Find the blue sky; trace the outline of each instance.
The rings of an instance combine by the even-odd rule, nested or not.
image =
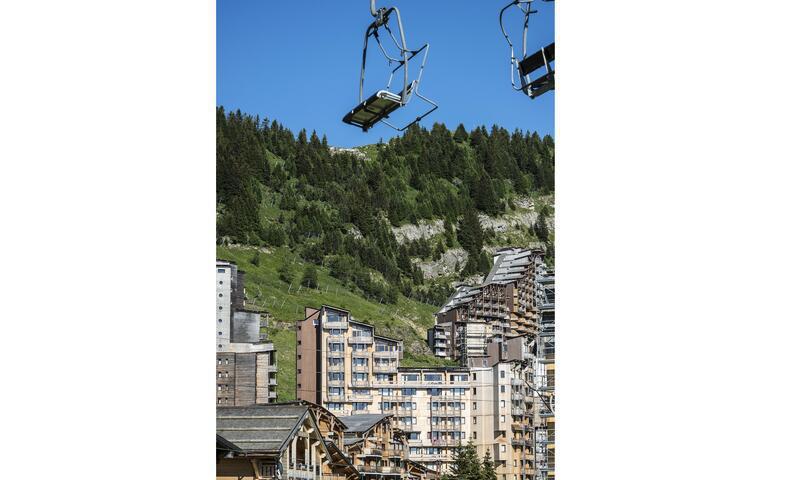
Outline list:
[[[368,0],[327,2],[319,1],[217,0],[217,105],[277,120],[295,132],[304,128],[326,134],[330,144],[340,146],[362,145],[393,137],[397,132],[381,124],[364,133],[358,128],[343,123],[341,119],[357,103],[359,74],[364,33],[371,20]],[[497,124],[507,128],[553,133],[554,92],[549,92],[533,101],[511,88],[508,47],[500,32],[498,14],[507,1],[405,0],[383,3],[378,0],[378,6],[398,6],[401,12],[409,48],[416,48],[427,41],[431,46],[419,92],[439,103],[439,108],[421,122],[425,127],[440,121],[452,129],[463,122],[468,130],[475,126]],[[529,31],[528,49],[545,45],[553,40],[553,3],[535,2],[538,12]],[[387,82],[389,72],[387,63],[370,54],[367,63],[366,97]],[[421,111],[425,105],[416,97],[407,108],[393,114],[391,120],[398,122]],[[516,45],[521,38],[521,16],[512,11],[507,24]],[[417,75],[413,67],[409,76]]]

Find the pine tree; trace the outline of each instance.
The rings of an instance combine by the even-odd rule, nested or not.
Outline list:
[[[469,136],[464,127],[463,123],[459,124],[454,134],[453,138],[456,142],[460,143],[464,142],[469,139]]]
[[[465,213],[459,224],[457,235],[458,235],[458,240],[462,247],[472,256],[477,256],[483,248],[483,233],[477,213],[476,209],[470,206]]]
[[[301,282],[302,285],[308,288],[318,288],[318,281],[316,269],[313,265],[309,264],[305,267]]]
[[[282,262],[278,269],[279,277],[281,280],[288,284],[292,284],[294,277],[292,270],[291,262],[288,255],[284,255]]]
[[[465,445],[457,446],[450,472],[446,475],[453,480],[482,480],[482,472],[481,463],[477,454],[476,448],[471,440]]]
[[[485,453],[481,467],[481,480],[497,480],[496,470],[489,451],[488,448]]]

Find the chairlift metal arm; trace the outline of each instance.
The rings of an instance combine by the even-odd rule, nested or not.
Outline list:
[[[404,106],[407,102],[406,86],[408,83],[408,53],[400,11],[395,7],[383,8],[377,9],[375,5],[375,0],[370,0],[370,12],[375,19],[372,24],[369,25],[365,34],[359,90],[359,102],[363,101],[363,86],[365,75],[366,59],[369,36],[375,36],[381,50],[383,54],[388,60],[393,61],[401,62],[404,69],[403,87],[401,101]],[[378,29],[382,26],[386,28],[393,40],[400,50],[402,55],[402,61],[394,58],[388,55],[378,39]],[[397,45],[397,41],[388,26],[389,19],[392,12],[396,14],[400,36],[400,45]]]
[[[511,7],[515,6],[521,9],[525,16],[523,27],[522,56],[523,60],[526,56],[527,50],[527,35],[530,15],[537,12],[531,9],[531,5],[534,0],[514,0],[500,10],[499,21],[502,33],[510,48],[510,72],[512,88],[518,91],[523,89],[523,78],[519,76],[518,69],[519,62],[515,56],[513,44],[504,26],[503,19],[504,12]],[[531,83],[527,75],[524,79],[525,84]],[[519,77],[519,85],[517,86],[516,77]]]

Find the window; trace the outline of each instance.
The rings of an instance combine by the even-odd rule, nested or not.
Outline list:
[[[407,375],[403,375],[403,380],[407,382],[414,382],[419,381],[419,375],[417,374],[405,374]]]
[[[401,394],[405,396],[411,396],[416,395],[416,389],[414,388],[403,388]]]
[[[223,320],[221,318],[217,320],[219,321],[217,322],[222,323]]]
[[[442,379],[441,374],[424,374],[424,381],[426,382],[430,382],[441,383]]]
[[[302,359],[302,354],[298,354],[297,358],[300,359]]]
[[[477,417],[472,417],[473,423],[472,421],[473,425],[477,424]]]
[[[220,330],[218,333],[219,337],[220,336],[223,334]]]
[[[505,378],[505,370],[500,370],[500,377],[501,379]]]
[[[501,400],[500,402],[500,406],[501,408],[505,408],[506,404],[505,406],[505,400]]]
[[[219,273],[224,273],[227,271],[223,268],[218,268],[217,271]]]
[[[477,439],[477,432],[473,431],[473,439]]]
[[[220,297],[223,297],[223,295],[224,294],[220,293],[219,292],[218,297],[222,298]]]
[[[477,402],[473,402],[472,404],[472,408],[473,410],[477,410]]]
[[[500,451],[504,453],[505,451],[506,453],[506,446],[505,444],[501,444],[500,447]]]
[[[473,395],[477,395],[477,390],[474,386],[473,389]]]
[[[500,418],[500,423],[505,423],[505,417],[506,419],[505,415],[501,415]]]
[[[500,391],[501,393],[505,393],[505,385],[501,385],[500,387]]]
[[[352,405],[354,406],[354,410],[359,411],[365,411],[367,408],[369,404],[365,402],[356,402]]]
[[[473,373],[472,376],[473,381],[477,380],[477,376],[476,373]]]
[[[298,367],[297,372],[298,374],[302,374],[302,369],[299,369]]]
[[[218,309],[221,310],[224,308],[221,306],[219,306]]]
[[[223,282],[221,279],[219,282],[219,285],[222,285],[223,283]]]

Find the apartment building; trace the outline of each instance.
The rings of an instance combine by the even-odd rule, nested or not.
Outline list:
[[[243,406],[277,402],[277,374],[276,357],[273,344],[261,332],[262,327],[267,327],[268,318],[266,314],[247,310],[245,305],[244,274],[235,263],[217,260],[216,285],[216,304],[215,325],[217,344],[216,350],[217,406]]]
[[[543,252],[538,250],[514,248],[504,248],[495,252],[493,267],[479,286],[459,285],[436,315],[436,324],[428,333],[429,344],[435,355],[468,363],[470,357],[487,357],[492,343],[504,343],[508,337],[533,336],[537,331],[537,322],[535,288],[535,272],[544,265]]]
[[[468,422],[476,406],[470,380],[469,369],[465,367],[400,367],[397,381],[392,385],[383,386],[379,389],[380,399],[380,411],[385,414],[393,414],[392,421],[395,427],[406,432],[409,449],[409,458],[431,470],[442,473],[446,472],[457,446],[468,441],[471,434],[471,427]]]
[[[537,337],[537,385],[538,389],[541,393],[542,404],[539,408],[539,414],[544,420],[544,424],[538,426],[536,434],[537,450],[543,454],[537,461],[539,470],[546,473],[548,478],[555,478],[555,443],[556,427],[555,410],[556,406],[555,395],[555,380],[556,376],[555,359],[555,278],[554,273],[541,264],[537,269],[535,278],[536,290],[536,299],[539,318],[540,331]]]
[[[339,416],[344,416],[362,413],[379,412],[379,398],[373,393],[383,385],[391,385],[396,382],[397,372],[403,351],[403,341],[375,334],[373,326],[353,320],[347,310],[323,305],[320,309],[306,307],[304,319],[297,322],[297,398],[322,405]]]
[[[306,309],[306,317],[297,324],[298,399],[320,404],[347,422],[348,416],[370,414],[390,422],[393,428],[405,432],[409,460],[435,472],[445,472],[451,463],[456,447],[472,439],[482,454],[488,450],[495,460],[501,480],[532,479],[536,459],[533,441],[539,403],[533,391],[536,375],[535,362],[530,360],[535,346],[527,336],[511,337],[488,355],[473,358],[475,365],[452,367],[399,367],[402,350],[402,341],[374,335],[374,327],[352,319],[348,311],[330,306]]]

